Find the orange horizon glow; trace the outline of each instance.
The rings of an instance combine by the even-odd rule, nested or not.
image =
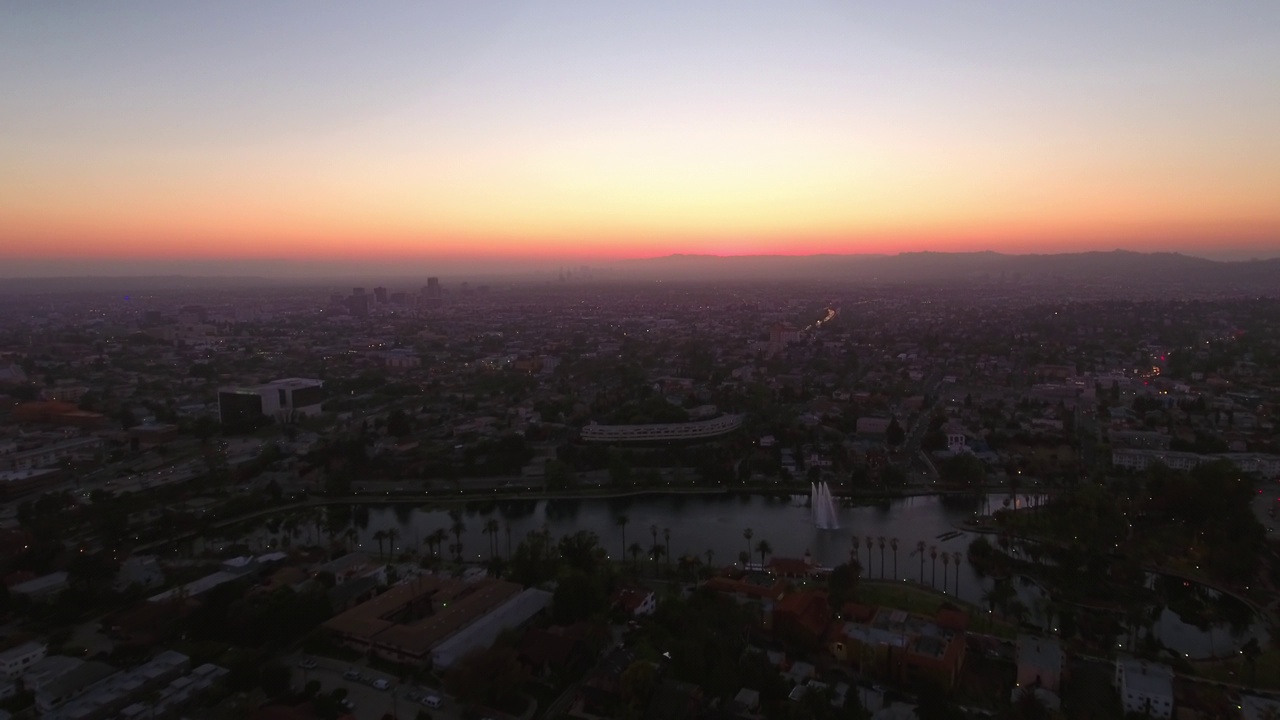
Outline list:
[[[348,8],[270,7],[204,8],[24,7],[0,28],[0,46],[15,60],[0,68],[0,260],[272,259],[337,261],[623,259],[671,255],[892,254],[917,251],[1036,253],[1115,250],[1280,256],[1280,45],[1263,13],[1185,3],[1010,7],[998,17],[938,0],[921,0],[929,9],[813,1],[786,10],[729,3],[695,7],[660,0],[629,10],[576,1],[525,9],[390,1],[383,16]]]

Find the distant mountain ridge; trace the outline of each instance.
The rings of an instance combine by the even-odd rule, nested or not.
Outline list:
[[[773,255],[735,256],[677,255],[626,261],[617,265],[628,274],[675,279],[724,279],[829,280],[841,279],[886,282],[926,282],[952,280],[1021,280],[1052,279],[1057,281],[1117,284],[1159,282],[1192,284],[1199,287],[1270,284],[1280,286],[1280,259],[1233,261],[1218,261],[1170,252],[1145,253],[1119,250],[1107,252],[1014,255],[990,251],[958,253],[918,252],[889,255],[815,255],[795,256]]]

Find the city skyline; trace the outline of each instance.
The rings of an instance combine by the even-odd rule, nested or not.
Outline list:
[[[335,5],[191,6],[136,2],[115,6],[14,6],[0,29],[0,256],[8,276],[182,271],[194,267],[332,274],[333,268],[546,266],[681,254],[734,255],[880,254],[923,251],[1041,253],[1126,249],[1228,259],[1280,256],[1280,142],[1270,130],[1280,122],[1278,7],[1258,2],[1215,8],[1193,3],[1090,4],[1053,8],[992,4],[959,8],[929,1],[885,8],[811,2],[781,10],[761,4],[655,5],[622,9],[570,3],[539,7],[388,4],[371,13]]]

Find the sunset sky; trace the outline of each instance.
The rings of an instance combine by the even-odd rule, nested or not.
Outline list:
[[[1179,1],[1031,2],[474,2],[122,2],[13,2],[0,8],[0,276],[63,267],[129,268],[173,261],[271,260],[380,263],[644,257],[672,253],[785,254],[976,250],[1051,252],[1090,249],[1174,250],[1212,257],[1280,256],[1280,3]]]

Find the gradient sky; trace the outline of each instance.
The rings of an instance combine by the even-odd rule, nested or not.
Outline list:
[[[571,257],[595,260],[682,252],[723,254],[995,249],[1017,253],[1093,249],[1178,250],[1208,256],[1280,256],[1280,2],[1139,1],[1071,2],[527,2],[129,2],[113,2],[16,2],[0,5],[0,270],[92,262],[264,259],[345,261]]]

